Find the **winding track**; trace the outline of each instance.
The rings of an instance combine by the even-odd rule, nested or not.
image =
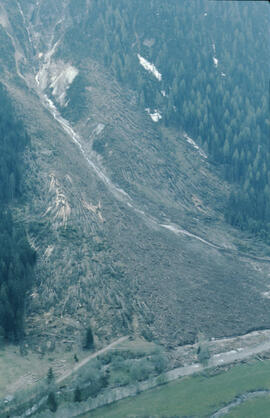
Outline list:
[[[87,357],[77,364],[72,370],[68,371],[59,377],[56,381],[58,384],[62,382],[75,372],[76,372],[84,366],[91,360],[108,351],[125,341],[130,337],[126,336],[123,336],[118,339],[107,346],[92,354]]]

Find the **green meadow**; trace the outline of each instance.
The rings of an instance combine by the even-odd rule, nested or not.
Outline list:
[[[262,362],[260,361],[254,361],[248,364],[240,364],[231,368],[227,371],[213,376],[207,374],[203,374],[181,379],[137,395],[136,397],[128,398],[106,407],[100,408],[82,416],[85,418],[116,418],[139,417],[208,417],[216,411],[230,403],[238,396],[247,392],[265,389],[270,389],[270,360]],[[247,401],[243,404],[231,410],[228,416],[236,418],[241,417],[265,417],[270,416],[265,412],[270,411],[270,398],[262,398]]]

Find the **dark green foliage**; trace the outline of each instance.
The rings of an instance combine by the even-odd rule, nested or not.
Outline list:
[[[14,119],[12,106],[5,90],[0,83],[0,326],[3,330],[5,339],[17,340],[22,336],[23,332],[24,301],[26,292],[31,286],[33,278],[33,266],[35,262],[35,253],[29,245],[26,236],[24,229],[22,226],[14,222],[10,211],[8,207],[8,203],[21,197],[21,187],[22,165],[20,155],[29,140],[23,128],[22,124]]]
[[[162,112],[164,124],[186,132],[206,150],[210,161],[218,164],[225,179],[240,186],[241,193],[236,193],[231,196],[226,209],[226,220],[241,229],[247,229],[265,238],[270,235],[270,195],[269,182],[270,178],[269,161],[270,153],[269,128],[268,81],[269,77],[266,59],[269,54],[269,45],[267,34],[269,24],[267,4],[263,2],[210,2],[206,0],[183,1],[171,0],[166,3],[159,0],[150,1],[102,0],[91,4],[89,13],[84,16],[83,9],[72,3],[72,11],[76,7],[76,16],[80,16],[80,31],[72,27],[66,34],[65,48],[70,49],[77,60],[81,60],[86,52],[101,62],[121,82],[136,90],[139,104],[143,107],[159,108]],[[154,64],[162,74],[162,82],[158,81],[139,65],[137,52]],[[94,143],[97,152],[104,152],[104,143]],[[165,98],[160,93],[161,89],[167,92]],[[217,67],[214,62],[214,56],[219,60]],[[91,44],[88,39],[96,39]]]
[[[54,376],[53,369],[50,367],[48,371],[47,378],[47,380],[48,384],[52,383],[53,379],[54,381]]]
[[[48,398],[47,403],[49,408],[51,412],[56,412],[58,407],[55,395],[53,392],[50,392],[48,396]]]
[[[130,368],[130,374],[133,380],[137,381],[141,381],[149,379],[150,376],[153,371],[154,368],[152,363],[148,360],[144,359],[141,360],[136,362],[132,364]]]
[[[16,71],[14,56],[14,47],[11,40],[3,26],[1,24],[0,29],[0,54],[2,59],[5,64],[6,67],[8,67],[10,71]],[[0,64],[0,71],[4,71],[2,64]],[[2,95],[0,92],[0,100],[1,102],[1,97]]]
[[[94,346],[94,339],[92,331],[90,327],[88,327],[86,331],[85,342],[84,348],[87,349],[92,349]]]
[[[202,344],[204,345],[200,345],[197,351],[197,354],[199,362],[205,366],[206,364],[207,366],[208,361],[210,358],[210,353],[208,348],[206,344]]]
[[[167,366],[168,361],[167,360],[165,356],[161,354],[157,354],[153,356],[152,357],[152,362],[154,363],[155,369],[156,370],[158,374],[160,374],[164,371]]]
[[[20,181],[21,175],[21,166],[20,161],[18,161],[20,152],[22,152],[28,142],[28,138],[25,132],[21,122],[15,120],[13,116],[13,110],[9,99],[5,90],[0,83],[0,204],[5,203],[16,197],[20,197],[21,193]]]
[[[0,325],[4,330],[5,338],[17,340],[21,337],[23,330],[24,299],[27,291],[31,286],[33,278],[32,267],[35,260],[35,254],[29,245],[26,238],[24,230],[20,229],[13,221],[11,215],[8,211],[3,211],[0,215],[0,306]]]
[[[80,387],[84,387],[84,390],[81,390],[82,394],[82,398],[90,396],[95,397],[108,383],[106,374],[101,371],[101,361],[95,360],[90,363],[88,367],[81,369],[79,373],[76,378],[76,382]]]
[[[85,91],[86,85],[85,81],[81,75],[79,74],[75,79],[72,84],[69,88],[67,92],[68,102],[66,106],[62,110],[62,115],[69,120],[74,123],[78,122],[78,121],[84,114],[87,108],[86,105]]]
[[[81,400],[81,391],[78,386],[77,386],[74,392],[74,402],[81,402],[82,398]]]

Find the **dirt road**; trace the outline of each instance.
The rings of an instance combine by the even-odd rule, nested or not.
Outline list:
[[[88,363],[89,361],[110,350],[121,343],[125,341],[130,337],[126,336],[125,336],[118,339],[112,343],[100,350],[92,354],[91,354],[80,362],[74,367],[69,371],[66,372],[62,375],[56,380],[56,383],[61,383],[73,373],[77,371]]]

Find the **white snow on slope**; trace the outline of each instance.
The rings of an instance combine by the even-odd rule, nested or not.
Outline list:
[[[218,65],[218,60],[215,55],[216,55],[216,50],[215,43],[212,44],[214,54],[213,59],[213,61],[216,68]]]
[[[58,62],[51,62],[51,58],[54,54],[58,46],[58,42],[56,42],[54,46],[45,55],[43,61],[43,66],[41,63],[41,67],[36,77],[36,82],[40,90],[44,91],[48,87],[52,90],[52,94],[55,98],[56,102],[63,106],[67,105],[66,99],[66,95],[67,91],[71,84],[79,73],[78,69],[68,63],[59,60]],[[43,58],[43,54],[39,54],[39,58],[42,59]]]
[[[140,63],[147,71],[151,72],[160,82],[162,79],[162,75],[157,69],[154,64],[151,63],[141,56],[142,55],[137,54]]]
[[[221,248],[216,245],[208,241],[204,240],[204,239],[193,234],[185,230],[171,224],[160,224],[161,227],[169,230],[178,235],[184,235],[193,238],[195,238],[200,241],[207,245],[217,249],[219,248]]]
[[[52,91],[53,96],[55,97],[57,102],[63,107],[66,103],[66,94],[67,90],[78,74],[79,72],[77,69],[69,64],[68,64],[58,66],[58,65],[53,66],[51,76],[51,82],[50,86],[53,90]]]
[[[196,142],[185,133],[184,132],[184,136],[188,143],[192,145],[194,149],[196,149],[203,158],[207,158],[207,156],[203,150],[196,144]]]
[[[158,122],[161,118],[162,120],[162,116],[160,112],[156,109],[155,108],[154,113],[151,113],[150,109],[148,108],[145,109],[146,111],[154,122]]]

